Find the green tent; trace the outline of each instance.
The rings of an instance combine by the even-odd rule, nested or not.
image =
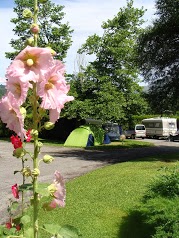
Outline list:
[[[91,129],[89,125],[83,125],[78,128],[74,129],[70,134],[66,140],[64,146],[69,147],[85,147],[94,145],[98,145],[103,143],[103,140],[104,136],[102,132],[102,134],[97,131],[100,131],[94,128],[96,127],[92,126],[91,125],[92,129]],[[98,135],[100,134],[100,136]]]

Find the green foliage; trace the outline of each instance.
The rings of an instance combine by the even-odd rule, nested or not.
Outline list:
[[[44,224],[43,226],[46,231],[58,238],[62,238],[60,237],[67,238],[77,238],[81,237],[81,236],[78,230],[74,227],[70,225],[65,225],[61,227],[61,226],[53,224]]]
[[[56,58],[62,60],[66,57],[67,51],[71,45],[72,42],[71,37],[71,33],[73,32],[68,24],[63,23],[64,14],[63,10],[64,6],[56,5],[49,0],[44,4],[39,4],[38,21],[39,26],[40,24],[40,32],[38,38],[38,46],[43,47],[50,47],[57,53]],[[30,31],[30,27],[32,23],[32,18],[24,18],[23,13],[24,9],[29,8],[33,13],[34,1],[32,0],[15,0],[15,4],[14,11],[17,15],[17,18],[11,19],[11,22],[15,24],[15,28],[13,30],[15,34],[19,37],[15,39],[11,39],[10,44],[15,50],[15,52],[7,52],[5,57],[12,59],[26,46],[25,43],[28,38],[33,36]]]
[[[84,76],[84,80],[82,82],[77,78],[71,81],[71,86],[70,95],[73,95],[75,98],[75,100],[67,105],[64,112],[63,111],[63,116],[73,118],[77,118],[78,120],[83,119],[90,118],[99,119],[103,121],[113,120],[117,120],[118,118],[123,117],[124,114],[122,110],[123,101],[123,96],[121,92],[117,90],[117,88],[113,86],[111,82],[106,80],[104,77],[99,79],[93,75],[93,78],[90,74],[92,69],[89,67]]]
[[[1,99],[3,95],[4,96],[6,92],[5,85],[0,85],[0,97]]]
[[[138,84],[138,75],[139,71],[136,62],[136,41],[138,36],[142,30],[141,25],[143,22],[142,17],[144,13],[144,9],[138,9],[133,7],[133,0],[127,2],[127,6],[121,9],[113,19],[107,21],[102,24],[103,34],[101,37],[95,34],[89,37],[86,42],[79,51],[79,53],[94,54],[97,58],[87,66],[88,67],[78,74],[70,76],[71,89],[70,94],[75,97],[76,100],[67,105],[65,115],[82,119],[89,118],[101,119],[105,122],[108,121],[119,122],[128,121],[132,114],[140,114],[147,111],[147,105],[145,100],[142,96],[142,88]]]
[[[157,18],[154,20],[152,25],[146,29],[139,39],[138,46],[138,50],[139,56],[138,61],[145,80],[149,85],[148,99],[153,110],[159,113],[163,110],[172,110],[175,114],[175,112],[179,107],[179,100],[178,96],[179,92],[179,76],[178,60],[179,50],[178,45],[179,23],[179,1],[177,0],[169,1],[171,0],[156,0],[156,14]]]
[[[154,227],[154,233],[152,237],[155,238],[178,238],[179,236],[179,198],[168,199],[160,197],[155,197],[157,198],[150,199],[141,209],[141,211],[144,217],[146,222]]]
[[[0,137],[9,137],[13,134],[12,133],[7,127],[6,129],[6,124],[4,124],[0,119]]]
[[[164,173],[161,173],[150,185],[148,190],[145,195],[143,199],[143,204],[140,209],[140,211],[143,215],[145,219],[145,222],[150,224],[154,227],[154,231],[153,238],[175,238],[179,237],[179,167],[175,167],[170,169],[165,167]]]
[[[173,198],[177,196],[179,196],[179,168],[177,167],[171,169],[167,168],[163,168],[164,172],[157,177],[150,187],[148,193],[147,192],[146,197],[147,199],[151,198],[155,198],[156,196],[160,196],[166,198]]]

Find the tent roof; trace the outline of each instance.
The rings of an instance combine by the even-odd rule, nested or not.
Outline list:
[[[88,140],[89,135],[92,134],[94,137],[94,135],[89,126],[80,126],[80,127],[73,130],[68,137],[65,142],[64,146],[70,147],[70,146],[74,147],[72,146],[81,147],[86,147]]]

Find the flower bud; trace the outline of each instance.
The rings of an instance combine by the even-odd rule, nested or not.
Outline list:
[[[13,151],[13,156],[15,156],[17,158],[22,158],[25,154],[25,152],[23,148],[21,147],[17,148]]]
[[[45,122],[44,127],[46,130],[50,130],[54,128],[55,126],[55,124],[51,122]]]
[[[38,135],[38,131],[34,129],[31,130],[31,134],[33,137],[37,137]]]
[[[31,171],[30,167],[26,166],[28,167],[23,168],[21,171],[22,175],[26,177],[32,176],[31,175]]]
[[[31,32],[34,34],[38,34],[40,30],[39,26],[37,24],[33,23],[30,28]]]
[[[27,39],[25,43],[25,45],[33,46],[34,44],[34,39],[35,38],[31,37]]]
[[[38,142],[38,146],[40,149],[43,145],[43,143],[42,142]]]
[[[24,9],[23,13],[23,17],[28,18],[32,18],[32,14],[33,15],[30,9]]]
[[[40,174],[40,170],[37,168],[36,168],[32,171],[32,175],[35,177],[39,176]]]
[[[52,162],[54,159],[53,157],[49,155],[45,155],[43,158],[43,162],[48,164]]]
[[[20,107],[20,112],[23,118],[25,119],[26,115],[26,109],[24,107]]]
[[[55,185],[53,184],[52,184],[47,187],[47,188],[50,195],[51,196],[53,197],[55,192],[57,191],[57,189]]]

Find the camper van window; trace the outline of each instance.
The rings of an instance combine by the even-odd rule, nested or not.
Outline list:
[[[162,128],[162,123],[158,122],[156,123],[155,124],[155,128]]]
[[[170,124],[169,122],[169,128],[175,128],[175,123],[171,122]]]
[[[148,127],[151,128],[155,127],[154,126],[154,123],[149,123]]]
[[[141,125],[140,126],[136,126],[136,130],[145,130],[145,126]]]

